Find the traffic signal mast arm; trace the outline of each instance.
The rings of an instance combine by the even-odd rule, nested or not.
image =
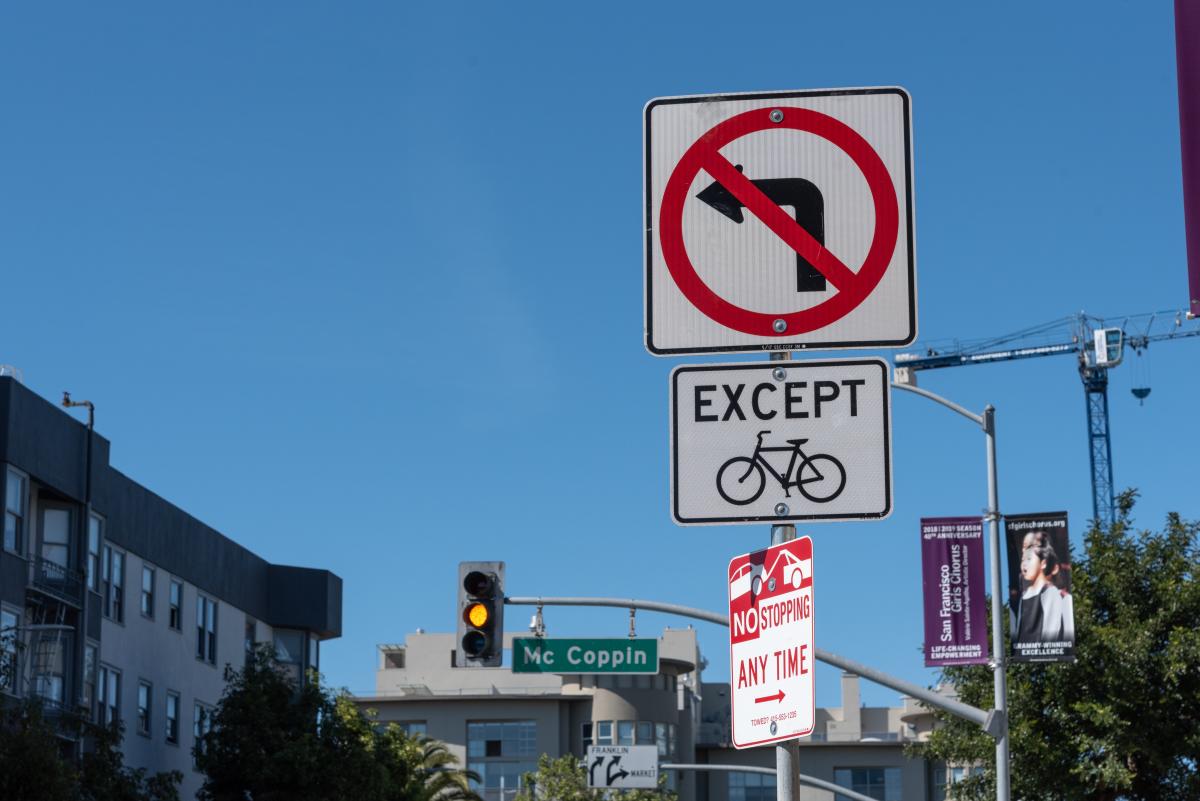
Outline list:
[[[813,650],[816,659],[892,689],[941,709],[978,725],[993,736],[1002,730],[1000,716],[995,710],[985,711],[944,696],[930,690],[821,649],[817,648]],[[596,597],[505,597],[504,603],[510,605],[543,606],[584,606],[611,607],[661,612],[687,617],[728,627],[728,616],[696,608],[669,603],[645,600]]]
[[[897,383],[915,385],[917,371],[1075,353],[1085,394],[1094,518],[1103,526],[1111,525],[1115,516],[1107,393],[1107,370],[1119,364],[1126,345],[1139,354],[1152,342],[1200,336],[1200,326],[1182,312],[1166,311],[1103,319],[1081,313],[996,338],[971,342],[953,341],[943,345],[932,343],[921,352],[898,353],[895,357]]]

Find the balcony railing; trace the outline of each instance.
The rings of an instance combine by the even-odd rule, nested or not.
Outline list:
[[[32,563],[33,573],[31,583],[33,587],[77,607],[81,605],[83,586],[83,573],[69,569],[56,562],[38,556]]]

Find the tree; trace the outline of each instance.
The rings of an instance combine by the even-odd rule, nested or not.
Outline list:
[[[457,769],[458,759],[440,742],[423,735],[407,736],[399,727],[392,725],[380,734],[380,742],[383,751],[403,767],[394,774],[404,776],[398,796],[406,801],[480,801],[480,796],[470,789],[470,781],[479,782],[479,776],[472,772]]]
[[[118,724],[110,727],[84,724],[92,745],[82,758],[79,770],[79,801],[179,801],[178,786],[183,777],[179,771],[160,772],[147,777],[145,769],[125,768],[119,748],[124,729]]]
[[[1069,664],[1011,664],[1008,669],[1012,795],[1013,799],[1171,800],[1200,799],[1200,651],[1200,588],[1196,581],[1200,558],[1200,525],[1170,514],[1162,532],[1134,532],[1130,516],[1137,493],[1128,490],[1119,497],[1119,517],[1109,529],[1094,527],[1085,535],[1085,553],[1072,562],[1077,662]],[[983,764],[984,771],[949,788],[954,799],[994,798],[994,742],[974,725],[938,711],[942,724],[926,743],[911,748],[913,755],[959,764]],[[992,707],[992,672],[983,666],[945,668],[941,678],[967,703],[984,708]]]
[[[556,759],[543,755],[539,758],[537,771],[525,775],[522,786],[514,801],[607,801],[677,801],[677,794],[665,788],[666,774],[660,774],[658,790],[626,790],[613,797],[609,790],[589,789],[586,770],[578,757],[569,754]]]
[[[122,732],[121,726],[107,727],[92,724],[81,716],[65,711],[58,712],[52,720],[46,718],[40,699],[32,698],[7,708],[0,723],[0,799],[51,801],[179,801],[178,788],[182,776],[177,770],[147,776],[145,769],[132,769],[124,766],[120,747]],[[73,738],[85,738],[88,747],[78,765],[70,756]]]
[[[213,716],[213,730],[205,735],[195,751],[197,766],[206,776],[200,795],[201,801],[325,801],[329,799],[352,799],[356,801],[480,801],[469,789],[469,774],[456,768],[457,761],[441,744],[423,737],[408,737],[396,726],[379,727],[372,716],[361,712],[346,692],[335,693],[323,687],[315,674],[299,686],[278,668],[270,644],[255,650],[241,671],[226,667],[226,688]]]
[[[63,741],[58,737],[55,729],[44,717],[40,703],[30,701],[5,708],[0,724],[0,799],[43,799],[47,801],[74,801],[78,777],[74,766],[62,756]]]

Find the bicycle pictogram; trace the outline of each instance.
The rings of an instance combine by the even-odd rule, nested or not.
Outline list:
[[[766,472],[770,474],[784,490],[786,496],[790,497],[790,488],[795,486],[806,499],[815,503],[824,503],[834,500],[846,486],[846,472],[840,461],[828,454],[806,455],[800,447],[809,441],[804,438],[786,440],[788,446],[763,446],[763,437],[771,431],[760,431],[757,436],[757,442],[752,455],[731,458],[719,468],[716,478],[717,490],[723,499],[734,505],[747,505],[758,499],[766,488]],[[764,457],[763,453],[790,453],[791,457],[785,471],[777,471]]]

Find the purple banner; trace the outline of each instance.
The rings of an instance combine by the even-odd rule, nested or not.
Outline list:
[[[1193,0],[1175,0],[1175,19],[1177,51],[1177,70],[1186,242],[1189,279],[1189,310],[1194,315],[1200,315],[1200,3]]]
[[[925,633],[925,664],[932,667],[949,665],[986,664],[989,658],[984,584],[982,519],[977,517],[951,517],[947,518],[922,518],[921,523],[922,557]]]

